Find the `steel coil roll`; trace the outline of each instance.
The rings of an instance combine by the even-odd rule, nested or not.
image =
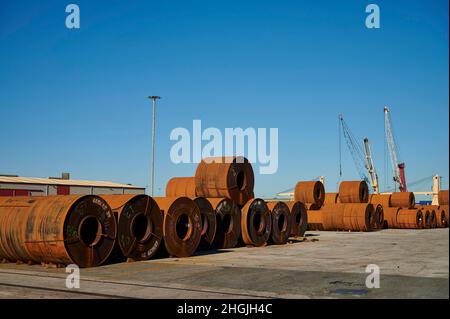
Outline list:
[[[242,209],[241,226],[241,233],[243,241],[246,245],[261,246],[265,246],[270,236],[272,227],[272,220],[269,208],[264,200],[257,198],[252,200],[248,201]]]
[[[306,205],[309,204],[313,204],[320,208],[323,204],[325,197],[325,192],[324,185],[319,181],[301,181],[296,184],[294,192],[294,200],[302,202]]]
[[[415,209],[400,209],[397,216],[397,224],[396,228],[407,229],[420,229],[424,227],[423,222],[423,215],[421,210]]]
[[[187,197],[170,198],[166,197],[155,197],[154,199],[157,203],[164,216],[163,221],[163,235],[165,247],[170,256],[179,257],[189,257],[196,251],[200,243],[202,226],[200,210],[193,200]]]
[[[410,192],[395,192],[391,194],[391,206],[394,207],[398,207],[411,209],[414,208],[415,204],[415,198],[414,193]]]
[[[230,198],[239,205],[244,205],[250,199],[254,197],[253,191],[254,187],[254,175],[252,166],[246,158],[238,156],[231,157],[220,157],[206,158],[201,161],[198,166],[195,175],[196,195],[209,198]]]
[[[162,243],[163,237],[163,218],[158,205],[150,196],[144,194],[136,195],[129,194],[125,195],[100,195],[110,206],[116,218],[118,227],[118,236],[117,243],[123,256],[132,260],[147,260],[154,256]]]
[[[369,195],[369,191],[367,183],[364,181],[341,181],[339,188],[339,199],[340,203],[368,203]]]
[[[117,233],[115,218],[108,204],[100,197],[93,195],[65,195],[58,196],[10,198],[0,204],[0,241],[2,245],[1,251],[8,254],[2,258],[10,260],[20,260],[26,262],[65,264],[75,264],[81,267],[91,267],[100,265],[106,261],[113,249]]]
[[[292,217],[292,223],[291,236],[298,237],[303,237],[307,229],[308,225],[308,218],[307,211],[305,206],[302,202],[296,201],[292,201],[286,203],[289,207]]]
[[[291,234],[292,222],[292,216],[289,209],[288,205],[285,203],[280,201],[278,202],[268,202],[267,205],[270,211],[272,219],[272,226],[270,238],[270,242],[274,244],[285,244],[288,240]]]

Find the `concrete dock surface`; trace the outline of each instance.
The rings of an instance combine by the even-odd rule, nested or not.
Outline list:
[[[112,264],[94,268],[80,269],[80,288],[66,288],[66,269],[32,265],[9,263],[0,264],[0,298],[201,298],[414,298],[449,298],[449,228],[444,229],[413,230],[391,229],[366,233],[308,231],[304,239],[293,239],[286,245],[259,247],[244,247],[222,250],[201,251],[188,258],[168,258],[137,262]],[[375,264],[379,269],[379,288],[367,288],[366,279],[371,273],[366,272],[366,266]]]

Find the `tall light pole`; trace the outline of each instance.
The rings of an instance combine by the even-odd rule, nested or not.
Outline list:
[[[153,198],[154,194],[154,155],[155,135],[155,122],[156,104],[156,100],[161,98],[158,96],[150,96],[147,98],[152,99],[153,103],[152,118],[152,147],[151,166],[151,170],[150,183],[151,187],[150,194]]]

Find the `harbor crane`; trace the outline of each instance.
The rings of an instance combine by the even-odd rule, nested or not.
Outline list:
[[[379,182],[378,177],[372,156],[371,147],[368,138],[364,138],[364,150],[366,158],[366,168],[369,175],[370,183],[372,187],[374,195],[375,194],[379,194],[380,191],[379,186]]]
[[[386,106],[384,107],[385,121],[385,129],[386,139],[388,146],[393,172],[393,179],[398,185],[400,192],[407,192],[406,180],[405,175],[405,162],[399,162],[398,157],[398,149],[394,139],[390,117],[390,109]]]
[[[341,132],[345,139],[348,149],[351,154],[357,170],[359,174],[361,179],[366,181],[371,187],[373,191],[373,193],[378,194],[379,192],[379,186],[378,177],[372,156],[370,143],[368,138],[363,139],[363,148],[357,140],[344,120],[342,114],[340,114],[339,117],[340,128],[339,141],[340,155],[341,151]],[[342,178],[342,173],[341,156],[340,157],[340,175]]]

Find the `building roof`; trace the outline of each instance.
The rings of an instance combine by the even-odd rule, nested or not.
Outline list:
[[[145,189],[142,187],[132,185],[101,181],[76,180],[68,179],[41,178],[20,177],[4,176],[0,176],[0,183],[12,183],[23,184],[58,185],[77,186],[92,187],[118,188],[137,189]]]

